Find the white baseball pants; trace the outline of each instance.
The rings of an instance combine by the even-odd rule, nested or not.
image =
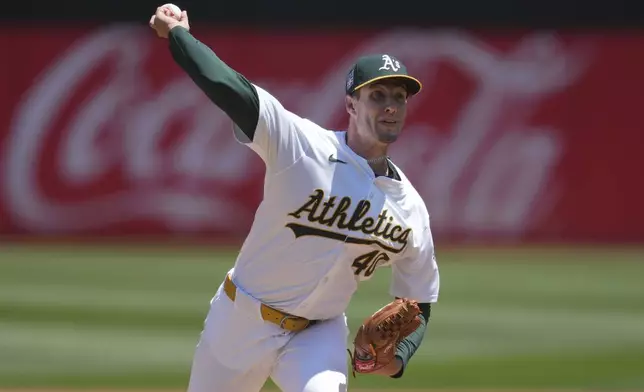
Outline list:
[[[235,301],[231,301],[225,293],[222,285],[213,298],[194,357],[189,381],[188,392],[258,392],[270,377],[283,392],[345,392],[347,388],[347,375],[348,367],[346,347],[349,330],[344,316],[318,323],[302,331],[292,333],[262,319],[258,302],[238,289]]]

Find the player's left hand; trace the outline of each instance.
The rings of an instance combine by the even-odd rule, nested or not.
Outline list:
[[[397,299],[383,307],[365,320],[358,330],[354,339],[354,348],[351,357],[351,364],[353,372],[372,374],[394,375],[402,369],[402,363],[395,355],[398,343],[418,328],[421,322],[419,316],[421,312],[416,301],[405,299]]]
[[[369,374],[376,374],[390,377],[395,375],[399,373],[402,369],[403,364],[401,359],[395,357],[393,361],[389,362],[388,364],[383,367],[373,371]]]
[[[155,13],[151,18],[148,25],[156,32],[159,37],[163,38],[167,38],[171,29],[180,26],[189,30],[190,30],[189,22],[187,12],[184,10],[178,18],[174,17],[167,8],[158,7]]]

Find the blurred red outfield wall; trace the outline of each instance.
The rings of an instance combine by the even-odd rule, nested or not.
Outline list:
[[[310,33],[297,37],[283,33],[199,30],[194,35],[215,48],[222,59],[282,100],[285,107],[335,130],[344,127],[343,78],[356,55],[386,51],[397,56],[424,82],[424,92],[411,102],[405,134],[393,148],[392,156],[413,181],[431,209],[434,235],[444,241],[528,242],[533,241],[644,242],[644,36],[534,33],[490,35],[448,31],[397,30],[369,32]],[[22,29],[3,32],[0,95],[0,234],[23,236],[54,234],[67,236],[126,235],[192,235],[241,238],[251,223],[262,192],[263,167],[260,160],[233,139],[229,120],[213,106],[171,59],[165,41],[155,38],[147,28],[120,25],[86,29]]]

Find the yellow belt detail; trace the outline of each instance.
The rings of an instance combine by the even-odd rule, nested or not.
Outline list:
[[[288,314],[264,304],[260,304],[260,309],[263,320],[273,323],[279,326],[283,329],[293,332],[298,332],[304,330],[309,326],[310,322],[308,319]],[[236,293],[237,289],[229,274],[227,274],[224,284],[224,290],[228,297],[234,302],[236,297]]]

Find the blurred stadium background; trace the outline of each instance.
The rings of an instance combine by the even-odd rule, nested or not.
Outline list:
[[[342,93],[345,73],[356,55],[378,51],[394,53],[424,82],[425,92],[412,104],[405,135],[391,152],[424,196],[430,209],[442,279],[441,299],[433,312],[428,335],[403,380],[359,376],[349,384],[356,390],[644,390],[644,200],[643,169],[644,35],[641,3],[621,1],[592,3],[480,1],[424,2],[351,1],[299,2],[289,0],[220,2],[176,1],[189,12],[194,34],[235,68],[275,94],[289,108],[328,127],[343,129]],[[210,299],[234,259],[261,196],[263,171],[259,159],[232,139],[229,121],[196,88],[172,61],[165,45],[146,26],[158,2],[125,0],[55,3],[34,0],[13,4],[2,16],[0,122],[0,389],[185,389],[193,351]],[[388,271],[383,270],[363,286],[349,308],[351,328],[387,301]]]

